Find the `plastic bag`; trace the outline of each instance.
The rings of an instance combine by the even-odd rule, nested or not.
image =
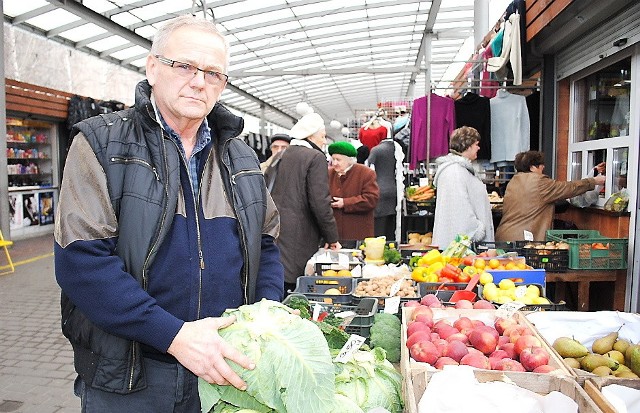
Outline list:
[[[629,200],[629,195],[626,188],[618,192],[612,194],[605,204],[604,209],[608,211],[618,212],[625,211],[627,208]]]

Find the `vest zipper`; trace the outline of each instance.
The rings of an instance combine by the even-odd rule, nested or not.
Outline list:
[[[146,256],[142,271],[142,285],[144,290],[146,291],[148,287],[147,275],[146,275],[152,250],[153,252],[158,245],[159,237],[157,237],[153,243],[151,248]],[[132,340],[131,345],[131,353],[132,355],[129,382],[129,391],[131,391],[133,386],[134,367],[137,357],[135,350],[135,344]],[[166,209],[164,207],[160,223],[159,229],[163,228],[165,222],[167,213]],[[167,168],[167,163],[166,152],[164,149],[162,153],[164,158],[165,176],[169,176]],[[153,170],[157,180],[160,181],[159,176],[155,167],[153,167],[145,161],[139,160],[143,164],[147,164]],[[163,185],[165,193],[165,199],[168,199],[168,183],[166,180]],[[162,129],[160,126],[160,134],[164,139],[164,134]],[[115,162],[115,157],[110,158]]]
[[[139,164],[148,168],[151,169],[155,176],[157,181],[159,181],[159,176],[155,167],[150,164],[150,163],[138,158],[129,158],[113,156],[110,159],[111,162],[116,163],[121,163],[125,164],[134,163]]]
[[[244,175],[255,174],[262,173],[259,171],[241,171],[235,174],[231,174],[231,168],[224,160],[222,154],[220,154],[220,158],[227,171],[228,175],[230,175],[231,189],[231,198],[229,202],[234,211],[239,223],[238,227],[240,232],[242,244],[244,265],[243,266],[243,281],[244,287],[243,292],[244,298],[244,302],[248,304],[248,289],[249,267],[249,253],[247,247],[246,236],[244,228],[241,224],[236,204],[234,201],[235,197],[235,191],[234,187],[236,184],[236,177]],[[222,153],[226,153],[228,144],[231,140],[227,140],[223,145],[223,149]]]

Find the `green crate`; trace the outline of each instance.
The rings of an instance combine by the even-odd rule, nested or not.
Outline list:
[[[546,234],[547,241],[560,241],[568,243],[570,247],[569,252],[569,262],[568,267],[572,269],[585,269],[589,270],[602,269],[627,269],[628,239],[607,238],[603,236],[597,230],[548,230]],[[603,244],[607,249],[601,249],[593,248],[594,244]]]

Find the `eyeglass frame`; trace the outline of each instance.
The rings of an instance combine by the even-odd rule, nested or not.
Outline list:
[[[215,85],[225,85],[228,81],[229,76],[228,75],[218,71],[202,69],[192,64],[175,60],[170,59],[161,55],[154,55],[154,57],[158,59],[158,61],[170,67],[175,68],[176,64],[194,68],[193,76],[195,77],[199,71],[203,72],[205,81],[210,84]],[[207,75],[209,75],[212,80],[213,78],[215,83],[206,80],[208,79]]]

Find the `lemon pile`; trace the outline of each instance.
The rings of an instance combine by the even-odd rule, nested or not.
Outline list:
[[[483,285],[482,295],[484,299],[499,304],[504,304],[510,302],[518,302],[527,305],[541,305],[550,304],[549,300],[541,295],[540,288],[536,285],[522,285],[516,286],[512,280],[508,279],[503,279],[497,284],[490,282]]]

